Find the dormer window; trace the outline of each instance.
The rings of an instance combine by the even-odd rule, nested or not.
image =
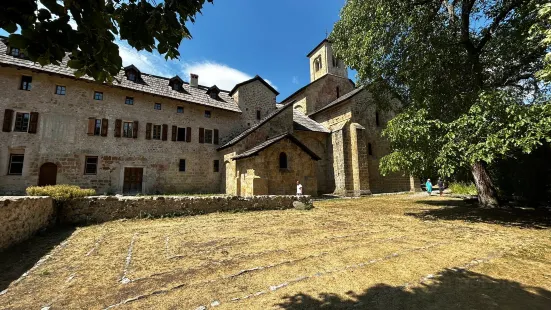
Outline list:
[[[172,89],[173,90],[178,91],[182,91],[183,81],[177,74],[176,76],[175,76],[169,80],[169,85]]]
[[[219,95],[220,89],[215,85],[214,85],[207,90],[207,94],[213,99],[217,100],[219,99]]]
[[[135,81],[136,81],[136,76],[134,72],[129,72],[128,75],[128,80]]]
[[[125,74],[128,80],[135,82],[138,82],[140,79],[141,72],[133,65],[131,65],[124,68]]]
[[[10,53],[11,56],[18,57],[20,56],[20,52],[19,48],[11,48]]]

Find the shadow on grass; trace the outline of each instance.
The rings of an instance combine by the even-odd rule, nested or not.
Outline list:
[[[66,239],[73,233],[75,229],[70,227],[58,228],[60,229],[48,230],[47,232],[39,234],[24,242],[6,249],[0,253],[0,292],[9,286],[11,282],[15,281],[36,264],[40,259],[51,251],[54,247],[62,242]]]
[[[528,228],[542,229],[551,228],[551,213],[543,209],[521,209],[523,208],[490,209],[478,208],[476,201],[460,200],[420,200],[415,203],[441,207],[443,208],[437,209],[425,210],[421,212],[406,213],[406,215],[413,216],[423,220],[462,220],[468,222],[476,222],[496,224]]]
[[[548,309],[551,302],[551,292],[545,289],[537,287],[527,287],[517,282],[489,277],[485,275],[469,271],[450,271],[443,272],[440,277],[434,277],[434,282],[407,289],[383,284],[379,284],[359,294],[348,292],[348,298],[342,298],[335,294],[323,293],[316,297],[301,293],[291,296],[285,296],[283,302],[277,305],[284,309],[296,310],[301,309],[485,309]]]

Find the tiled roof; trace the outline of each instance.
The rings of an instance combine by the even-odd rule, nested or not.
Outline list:
[[[187,83],[182,84],[182,91],[175,91],[169,85],[169,78],[161,77],[144,73],[141,73],[141,80],[136,82],[127,79],[123,70],[121,70],[112,84],[112,86],[160,96],[168,98],[225,110],[236,112],[242,112],[227,91],[221,91],[217,99],[211,98],[206,92],[208,88],[200,85],[198,88],[192,87]],[[4,42],[5,38],[0,38],[0,66],[14,66],[20,68],[27,68],[36,71],[57,74],[75,78],[73,69],[67,67],[68,56],[64,57],[60,65],[49,65],[43,66],[28,60],[7,55],[7,47]],[[95,81],[90,77],[84,76],[79,79],[91,82]]]
[[[328,73],[317,79],[302,87],[293,93],[283,100],[280,102],[283,104],[287,101],[294,97],[296,95],[300,93],[306,89],[310,86],[318,82],[323,80],[327,77],[331,76],[345,79],[345,77],[343,77],[330,73]],[[355,87],[355,83],[350,79],[347,80]]]
[[[235,91],[241,86],[258,80],[259,81],[262,83],[273,92],[276,96],[280,93],[276,90],[267,82],[258,75],[255,76],[255,77],[240,83],[236,84],[233,89],[229,92],[229,95],[232,96]]]
[[[295,124],[294,125],[295,129],[312,131],[316,132],[329,133],[330,131],[324,127],[324,126],[317,122],[313,120],[297,109],[293,109],[293,120]]]
[[[256,146],[240,154],[233,157],[234,160],[242,159],[258,155],[261,151],[278,142],[284,139],[288,139],[299,147],[308,154],[315,160],[319,160],[322,159],[312,151],[291,134],[287,133],[280,135],[267,140]]]
[[[352,91],[338,98],[332,102],[325,106],[309,114],[308,116],[312,116],[323,111],[335,106],[351,98],[362,91],[365,87],[361,86]]]
[[[293,105],[294,101],[287,104],[280,108],[273,111],[258,123],[242,132],[242,133],[238,135],[224,145],[218,148],[218,150],[222,150],[231,146],[235,144],[244,138],[252,132],[264,124],[284,110],[285,110]]]

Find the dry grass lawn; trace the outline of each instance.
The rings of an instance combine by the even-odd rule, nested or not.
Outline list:
[[[516,213],[501,211],[481,211],[455,199],[414,195],[399,195],[317,202],[311,211],[286,210],[243,213],[223,213],[181,218],[120,221],[48,233],[0,254],[0,309],[140,309],[375,309],[551,309],[551,222],[548,216],[535,214],[533,210]]]

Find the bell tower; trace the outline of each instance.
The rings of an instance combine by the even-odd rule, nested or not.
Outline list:
[[[309,58],[311,83],[316,80],[327,74],[331,74],[343,77],[348,79],[347,73],[347,69],[344,63],[339,59],[334,56],[331,43],[328,39],[324,39],[321,43],[316,46],[307,56]]]

